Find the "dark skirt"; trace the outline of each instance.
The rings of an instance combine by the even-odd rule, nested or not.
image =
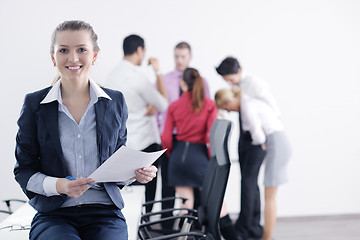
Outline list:
[[[170,186],[184,186],[199,187],[202,185],[208,165],[209,160],[207,146],[204,144],[192,143],[180,141],[176,141],[172,151],[170,155],[169,161],[168,178]]]

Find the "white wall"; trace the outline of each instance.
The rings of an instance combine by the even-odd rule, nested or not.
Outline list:
[[[358,190],[360,162],[360,148],[358,143],[360,115],[359,100],[360,34],[358,24],[360,20],[360,2],[347,0],[312,0],[294,1],[278,0],[234,1],[222,0],[216,1],[202,0],[160,1],[78,0],[48,1],[44,0],[22,1],[16,0],[10,1],[0,0],[0,73],[1,78],[0,101],[2,112],[0,150],[2,157],[0,172],[0,199],[11,198],[25,198],[13,177],[15,135],[17,130],[16,122],[26,93],[48,86],[55,74],[49,55],[50,35],[57,24],[65,20],[81,19],[91,23],[98,34],[101,50],[100,57],[93,72],[93,78],[100,83],[122,57],[121,47],[123,37],[131,33],[137,33],[145,38],[149,55],[156,56],[160,59],[162,72],[173,70],[173,46],[181,40],[189,41],[193,48],[193,64],[209,82],[212,93],[226,85],[213,69],[228,54],[237,57],[244,68],[266,79],[271,86],[282,110],[282,117],[294,149],[294,156],[289,167],[290,182],[279,189],[279,216],[288,216],[354,213],[360,213],[360,194]],[[239,210],[239,168],[234,163],[226,197],[231,213]],[[236,139],[232,138],[231,157],[236,158]]]

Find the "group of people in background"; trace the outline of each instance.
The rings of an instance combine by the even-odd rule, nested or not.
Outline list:
[[[280,116],[280,112],[276,102],[268,86],[262,79],[243,71],[237,59],[229,57],[222,61],[216,69],[219,75],[233,87],[232,89],[223,89],[216,92],[215,99],[218,108],[239,113],[240,135],[238,147],[239,159],[241,174],[241,211],[235,225],[236,228],[244,239],[272,239],[273,232],[276,220],[276,195],[278,186],[287,182],[286,167],[291,155],[291,151],[289,142],[284,132],[284,128]],[[265,174],[264,178],[265,192],[264,229],[260,224],[261,213],[260,208],[260,194],[258,184],[258,174],[263,161],[265,161]]]
[[[159,62],[156,58],[150,57],[148,63],[152,66],[156,76],[156,82],[154,86],[140,68],[145,56],[145,44],[144,39],[137,35],[129,35],[123,41],[124,58],[120,65],[113,70],[105,83],[105,86],[121,91],[124,95],[129,108],[128,131],[128,146],[143,151],[154,151],[161,148],[168,149],[165,156],[158,160],[155,165],[161,169],[162,183],[162,198],[176,195],[189,199],[183,204],[185,208],[196,208],[196,197],[205,175],[209,157],[209,136],[211,125],[217,117],[217,109],[238,112],[240,125],[239,158],[241,173],[241,212],[233,228],[227,212],[223,209],[220,221],[220,228],[223,235],[226,239],[271,239],[276,219],[276,198],[277,186],[287,181],[286,172],[286,164],[290,157],[290,149],[280,117],[280,112],[275,100],[266,83],[262,80],[243,71],[236,58],[229,57],[223,60],[216,70],[233,88],[218,90],[215,96],[215,103],[211,100],[207,82],[200,74],[198,70],[189,67],[192,56],[190,45],[186,42],[180,42],[174,48],[175,70],[164,75],[160,73]],[[265,157],[266,162],[264,183],[265,187],[265,201],[264,230],[260,223],[260,194],[257,182],[259,171]],[[155,196],[156,181],[146,184],[146,201],[153,200]],[[147,211],[151,211],[152,206],[148,206]],[[171,203],[162,208],[171,207]],[[172,227],[172,225],[163,225],[163,227]]]
[[[108,214],[99,230],[106,230],[105,222],[118,217],[123,220],[121,209],[123,205],[121,197],[115,194],[116,183],[102,185],[100,190],[88,187],[94,181],[86,177],[122,145],[146,152],[152,152],[167,148],[167,152],[151,166],[137,170],[135,179],[145,185],[145,201],[155,200],[157,167],[161,169],[161,197],[165,198],[177,195],[188,199],[182,207],[189,208],[197,207],[198,194],[208,165],[210,144],[209,136],[212,123],[218,116],[218,109],[239,112],[240,135],[238,148],[241,176],[241,212],[235,224],[231,221],[224,203],[220,218],[220,230],[226,240],[258,239],[271,240],[276,219],[276,199],[277,187],[287,181],[286,165],[290,158],[290,146],[285,134],[277,104],[266,83],[260,79],[243,71],[236,58],[226,57],[216,69],[217,73],[233,87],[216,91],[215,102],[210,97],[208,84],[197,69],[189,67],[192,56],[190,44],[182,41],[174,47],[175,70],[167,74],[161,74],[159,59],[150,57],[147,63],[153,67],[156,78],[154,85],[140,67],[145,60],[146,47],[144,39],[137,35],[128,35],[123,42],[124,57],[104,82],[104,88],[98,86],[90,79],[89,70],[96,60],[99,49],[97,45],[97,36],[90,25],[81,21],[68,21],[59,25],[54,33],[51,54],[54,65],[59,69],[60,78],[53,87],[28,95],[25,101],[19,121],[16,152],[17,161],[15,176],[32,204],[39,212],[34,219],[30,239],[49,239],[65,225],[69,231],[60,233],[63,240],[69,236],[86,234],[92,239],[87,229],[95,223],[90,222],[85,226],[74,220],[68,221],[76,217],[68,209],[84,209],[77,206],[84,206],[100,216]],[[260,225],[261,209],[258,182],[259,169],[265,160],[265,201],[264,228]],[[54,137],[37,130],[45,125],[55,127]],[[124,231],[111,230],[104,239],[115,239],[114,233],[126,238]],[[163,203],[162,209],[173,207],[174,202]],[[56,141],[58,148],[48,146],[46,141]],[[74,181],[65,180],[66,174],[79,178]],[[162,224],[163,228],[173,228],[172,222]],[[40,115],[51,111],[46,122]],[[92,139],[77,143],[84,136]],[[148,205],[145,211],[152,212],[152,206]],[[53,162],[60,169],[52,170]],[[84,159],[92,159],[90,166]],[[89,216],[82,213],[79,218]]]

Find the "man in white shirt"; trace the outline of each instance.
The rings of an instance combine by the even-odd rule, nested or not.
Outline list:
[[[275,99],[269,88],[268,84],[262,79],[252,74],[248,73],[242,69],[237,59],[232,57],[226,57],[221,63],[216,69],[216,70],[222,77],[225,81],[231,85],[235,85],[240,87],[243,92],[250,97],[259,99],[266,103],[280,116],[280,111],[277,104]]]
[[[236,229],[240,232],[241,237],[245,239],[261,239],[263,234],[263,229],[260,223],[261,212],[260,211],[260,195],[259,188],[257,184],[259,170],[266,152],[262,145],[253,145],[249,127],[246,121],[242,122],[242,112],[241,110],[239,114],[240,132],[240,136],[238,148],[241,173],[241,211],[235,225]],[[235,85],[240,87],[244,94],[251,98],[254,98],[262,101],[272,108],[277,116],[280,117],[280,112],[276,102],[267,84],[261,79],[253,75],[244,72],[236,58],[230,57],[226,57],[215,70],[223,77],[223,79],[231,85]],[[245,120],[247,116],[243,116]]]
[[[123,40],[124,59],[110,74],[105,84],[106,87],[112,88],[121,91],[124,95],[128,108],[129,114],[127,124],[128,137],[127,140],[127,146],[134,149],[149,152],[157,151],[162,149],[160,135],[155,116],[155,111],[166,111],[168,104],[166,90],[161,76],[159,73],[159,61],[155,58],[149,57],[148,64],[152,66],[156,74],[157,88],[152,84],[146,75],[142,72],[140,68],[145,56],[145,44],[143,38],[137,35],[129,35]],[[156,189],[156,180],[146,185],[146,192],[145,190],[146,201],[154,200]],[[152,209],[151,205],[146,209],[149,213]],[[153,165],[159,165],[159,160]]]

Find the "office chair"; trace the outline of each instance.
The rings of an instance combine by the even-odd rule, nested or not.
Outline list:
[[[0,213],[10,214],[8,215],[12,214],[12,212],[4,210],[0,210]]]
[[[3,200],[7,206],[8,210],[0,210],[0,213],[10,214],[14,213],[13,212],[11,208],[11,202],[17,202],[26,203],[26,201],[19,199],[6,199],[8,200]]]
[[[154,221],[150,221],[150,216],[152,216],[163,213],[164,211],[153,213],[145,214],[142,216],[139,228],[138,233],[140,239],[151,239],[156,240],[169,239],[181,237],[190,237],[193,239],[198,239],[221,240],[221,236],[219,226],[219,218],[230,170],[230,161],[228,151],[228,140],[231,127],[231,122],[227,120],[216,119],[211,127],[210,136],[211,156],[206,174],[202,186],[200,201],[200,205],[197,210],[189,209],[189,215],[175,216],[164,218]],[[158,236],[160,232],[154,232],[152,226],[162,222],[180,218],[181,219],[186,219],[181,230],[174,230],[173,232],[163,233],[164,235]],[[195,221],[198,221],[203,228],[205,230],[201,232],[190,231],[191,224]],[[175,210],[184,209],[182,208],[172,209]],[[166,211],[171,211],[171,209],[167,209]]]

